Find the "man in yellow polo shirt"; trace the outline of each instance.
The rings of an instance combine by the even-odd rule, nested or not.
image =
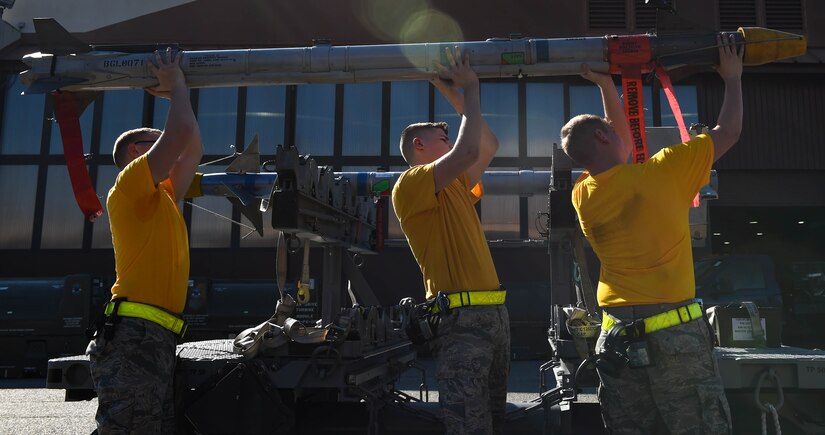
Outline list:
[[[432,81],[463,118],[455,145],[450,144],[446,123],[419,123],[408,126],[401,135],[401,152],[411,167],[402,174],[394,187],[392,195],[394,208],[412,251],[422,271],[427,299],[439,298],[442,318],[435,337],[429,344],[436,358],[439,396],[446,433],[453,434],[501,432],[505,411],[510,352],[508,312],[503,304],[505,299],[474,204],[484,195],[480,179],[498,149],[498,142],[481,116],[478,78],[470,67],[468,58],[457,47],[454,53],[447,49],[447,67],[437,65],[444,80],[435,76]]]
[[[596,364],[600,379],[599,397],[604,422],[610,431],[617,434],[700,433],[725,434],[731,431],[729,410],[719,375],[715,370],[712,355],[712,339],[700,307],[696,302],[688,212],[692,199],[700,187],[708,182],[711,165],[738,141],[742,126],[741,74],[743,49],[737,48],[732,36],[727,40],[719,39],[720,63],[717,70],[725,84],[725,96],[716,126],[710,133],[664,149],[642,164],[627,164],[632,144],[629,128],[611,76],[590,72],[586,67],[583,75],[601,88],[606,120],[590,114],[571,119],[561,130],[562,145],[566,153],[587,170],[573,187],[572,200],[583,231],[601,262],[597,299],[604,312],[601,335],[596,345],[600,359]]]
[[[170,48],[164,53],[156,52],[150,68],[160,84],[147,90],[150,94],[171,100],[165,130],[142,128],[125,132],[115,142],[113,155],[115,163],[121,170],[107,200],[115,257],[117,279],[112,288],[112,301],[107,305],[95,337],[87,349],[91,362],[91,371],[98,397],[97,425],[100,435],[112,433],[175,433],[173,377],[175,367],[177,338],[182,332],[183,322],[180,317],[186,299],[189,268],[188,236],[184,220],[177,205],[190,184],[203,153],[198,125],[190,104],[189,93],[180,66],[181,52],[174,56]]]

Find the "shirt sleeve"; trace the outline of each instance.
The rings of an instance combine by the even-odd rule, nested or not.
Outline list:
[[[154,183],[149,166],[147,153],[134,160],[129,164],[119,173],[115,182],[114,190],[127,197],[134,198],[139,198],[150,195],[156,192],[157,188]]]
[[[396,214],[401,221],[424,211],[438,207],[437,199],[435,194],[434,163],[426,164],[413,167],[407,170],[400,176],[393,189],[392,196],[393,206]]]
[[[479,179],[478,183],[473,186],[469,186],[469,180],[466,171],[461,177],[461,181],[464,186],[465,191],[469,192],[470,200],[472,204],[476,203],[484,196],[485,192],[482,182]]]
[[[653,167],[666,172],[669,178],[677,181],[675,188],[687,201],[693,198],[700,188],[709,182],[710,173],[714,157],[714,149],[713,142],[709,135],[702,134],[684,143],[674,145],[663,149],[652,157],[649,162]]]

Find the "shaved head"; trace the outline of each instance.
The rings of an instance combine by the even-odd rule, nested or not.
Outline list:
[[[604,119],[598,116],[585,114],[576,116],[566,123],[561,130],[561,144],[564,151],[571,159],[583,167],[587,167],[594,159],[595,147],[595,134],[596,130],[602,130],[606,131],[611,128],[610,124]]]
[[[400,147],[401,153],[407,163],[413,166],[412,158],[414,154],[413,151],[413,141],[416,136],[422,134],[422,132],[433,129],[439,129],[443,131],[445,135],[448,135],[448,126],[446,122],[423,122],[421,123],[415,123],[406,127],[401,134],[400,139]]]

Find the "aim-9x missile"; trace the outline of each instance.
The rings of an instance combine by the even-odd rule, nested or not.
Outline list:
[[[593,71],[613,71],[618,63],[630,59],[637,62],[640,54],[668,70],[687,65],[710,65],[718,62],[717,38],[719,34],[714,32],[677,35],[641,35],[539,39],[529,38],[514,39],[496,38],[485,41],[335,46],[322,41],[310,47],[184,51],[181,64],[189,87],[245,86],[275,84],[344,83],[429,79],[435,74],[434,61],[444,62],[445,48],[459,46],[469,55],[472,67],[481,78],[576,75],[580,72],[582,64],[588,64]],[[79,91],[137,89],[155,85],[157,81],[148,68],[155,47],[139,46],[91,46],[78,41],[53,19],[37,19],[35,24],[42,52],[25,55],[22,60],[30,68],[21,74],[23,83],[29,86],[28,92],[39,93],[56,90]],[[805,54],[806,42],[803,36],[763,28],[751,27],[732,32],[719,32],[726,35],[733,34],[737,42],[745,45],[745,65],[757,65]]]

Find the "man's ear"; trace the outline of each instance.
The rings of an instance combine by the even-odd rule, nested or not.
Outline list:
[[[423,149],[423,142],[419,137],[415,137],[412,142],[413,145],[415,149],[419,150]]]
[[[609,141],[606,132],[600,128],[596,128],[594,131],[594,135],[597,141],[601,143],[606,143]]]

